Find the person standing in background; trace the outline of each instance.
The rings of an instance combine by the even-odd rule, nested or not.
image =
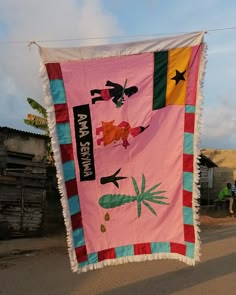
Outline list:
[[[218,198],[218,199],[223,200],[228,200],[229,202],[229,213],[232,214],[234,213],[233,209],[234,197],[233,199],[232,187],[231,183],[227,183],[227,184],[224,188],[223,187],[219,193]]]
[[[232,195],[234,199],[233,210],[234,211],[236,211],[236,179],[234,183],[232,186]]]
[[[232,195],[235,199],[236,195],[236,179],[234,183],[232,186]]]

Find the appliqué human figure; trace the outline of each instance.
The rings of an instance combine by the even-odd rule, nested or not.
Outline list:
[[[103,135],[101,138],[97,139],[97,144],[100,145],[103,143],[104,147],[112,143],[116,142],[120,140],[122,141],[122,144],[125,149],[130,145],[128,141],[129,134],[133,137],[135,137],[141,133],[147,128],[149,127],[149,125],[145,127],[141,126],[135,127],[131,127],[129,123],[125,121],[123,121],[118,125],[114,125],[114,120],[113,120],[109,122],[102,122],[102,126],[96,128],[96,135],[99,135],[101,132]]]
[[[117,105],[115,106],[119,106],[123,105],[124,97],[125,94],[128,98],[129,97],[138,92],[138,87],[136,86],[126,87],[127,79],[124,86],[124,87],[117,83],[114,83],[108,80],[105,85],[106,86],[111,87],[113,88],[98,89],[94,89],[90,91],[92,97],[96,94],[97,94],[101,95],[93,98],[92,99],[92,104],[94,104],[98,101],[108,101],[112,99],[112,101]]]

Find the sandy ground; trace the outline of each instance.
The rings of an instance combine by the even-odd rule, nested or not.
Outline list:
[[[232,295],[236,294],[236,219],[225,216],[215,216],[219,213],[213,213],[213,216],[201,215],[201,239],[203,244],[201,262],[194,267],[190,267],[178,261],[164,260],[126,264],[110,267],[106,267],[100,270],[92,271],[78,275],[71,272],[70,268],[65,235],[64,231],[56,235],[51,235],[47,237],[26,239],[17,239],[5,241],[0,241],[0,295],[99,295],[168,295],[172,294],[177,295],[219,295],[223,294]]]

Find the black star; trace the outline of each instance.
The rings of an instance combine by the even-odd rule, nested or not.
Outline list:
[[[171,78],[171,80],[175,80],[176,84],[176,86],[179,82],[181,80],[185,81],[184,75],[186,72],[186,70],[182,72],[179,72],[177,69],[176,71],[176,75],[175,76]]]

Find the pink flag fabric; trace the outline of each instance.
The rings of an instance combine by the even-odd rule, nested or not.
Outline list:
[[[198,157],[199,121],[202,98],[202,83],[205,65],[205,46],[203,42],[204,33],[199,32],[172,37],[128,43],[75,48],[40,48],[40,52],[42,64],[41,71],[50,132],[57,171],[59,189],[62,197],[63,213],[66,226],[69,254],[72,271],[79,273],[108,265],[157,259],[178,259],[193,266],[199,259],[200,246],[198,233],[199,220],[197,204],[199,193],[196,183],[199,179]]]

